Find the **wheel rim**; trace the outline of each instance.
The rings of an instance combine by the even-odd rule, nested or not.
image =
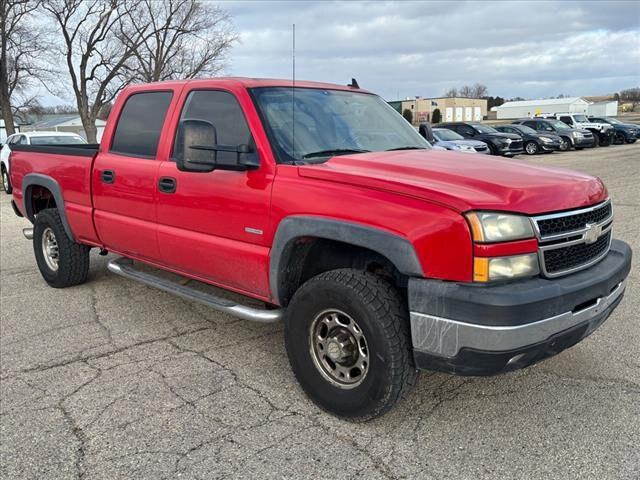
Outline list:
[[[368,373],[369,365],[369,351],[367,342],[362,330],[355,320],[345,313],[339,310],[332,309],[321,312],[314,320],[310,329],[310,352],[316,367],[329,382],[341,388],[348,389],[360,385]]]
[[[47,227],[44,231],[42,235],[42,250],[44,257],[46,263],[49,269],[56,271],[58,270],[59,250],[56,238],[54,233],[51,228]]]
[[[615,143],[624,143],[625,141],[624,135],[620,134],[617,134],[615,137]]]
[[[4,169],[2,172],[2,177],[3,187],[6,193],[7,191],[8,193],[9,186],[9,182],[7,173]]]
[[[537,147],[535,143],[530,143],[526,145],[526,150],[528,154],[535,154],[537,151]]]
[[[564,150],[563,151],[568,149],[568,142],[567,140],[563,138],[560,143],[560,150]]]

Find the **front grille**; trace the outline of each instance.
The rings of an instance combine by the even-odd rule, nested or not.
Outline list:
[[[544,251],[544,263],[546,272],[552,274],[569,270],[588,264],[592,261],[603,255],[608,249],[611,237],[611,231],[608,231],[592,244],[588,244],[584,243],[573,245],[567,247]]]
[[[482,152],[487,150],[487,147],[485,146],[478,146],[473,148],[478,152]]]
[[[611,216],[612,210],[611,204],[609,202],[593,210],[572,215],[570,213],[565,216],[561,216],[552,218],[537,220],[539,232],[542,237],[570,232],[582,229],[588,224],[599,223]]]

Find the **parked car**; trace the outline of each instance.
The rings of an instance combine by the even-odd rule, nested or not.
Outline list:
[[[589,117],[589,122],[604,123],[611,125],[614,131],[614,143],[634,143],[640,136],[640,127],[639,125],[624,123],[617,119],[612,117]]]
[[[463,137],[469,139],[479,140],[487,144],[492,155],[511,156],[523,153],[523,140],[519,135],[503,133],[499,132],[490,126],[473,122],[455,122],[453,123],[445,123],[439,124],[439,128],[444,128],[455,131]]]
[[[2,184],[4,191],[9,195],[12,191],[12,185],[10,179],[10,158],[12,145],[46,145],[86,144],[86,140],[82,137],[76,134],[67,132],[53,132],[42,131],[40,132],[23,132],[10,135],[0,150],[0,173],[2,177]]]
[[[561,137],[554,134],[547,133],[545,134],[539,133],[526,125],[512,124],[510,125],[501,125],[493,127],[498,131],[505,133],[511,133],[520,135],[524,141],[524,150],[527,154],[532,155],[540,153],[550,153],[560,149]]]
[[[552,115],[543,115],[542,118],[554,118],[563,122],[573,128],[590,131],[596,140],[596,146],[608,146],[612,144],[613,140],[613,128],[608,123],[602,123],[590,122],[588,118],[583,114],[575,113],[556,113]]]
[[[532,118],[526,118],[512,121],[512,124],[524,125],[531,128],[536,131],[543,134],[555,134],[561,138],[560,151],[566,151],[572,148],[579,150],[585,148],[595,147],[596,143],[595,139],[592,133],[586,130],[575,129],[560,121],[554,119]]]
[[[510,162],[491,157],[434,151],[423,137],[381,98],[357,87],[284,80],[221,78],[127,86],[117,98],[99,146],[53,146],[17,145],[12,155],[13,209],[34,224],[22,233],[32,241],[36,263],[46,283],[58,289],[87,281],[91,247],[121,256],[108,261],[109,271],[245,319],[268,322],[284,319],[284,341],[293,372],[308,395],[324,409],[346,419],[366,420],[387,412],[414,385],[417,369],[430,369],[465,375],[490,375],[525,367],[573,346],[600,326],[621,301],[631,264],[631,250],[626,243],[612,239],[613,210],[606,187],[599,178],[554,167]],[[264,308],[249,300],[236,303],[138,265],[145,263],[258,300]],[[512,139],[516,135],[490,132],[493,140]]]
[[[474,140],[466,139],[454,131],[444,128],[433,128],[433,134],[435,142],[434,145],[445,148],[447,150],[459,151],[465,153],[476,153],[489,154],[490,152],[486,143],[479,140]]]

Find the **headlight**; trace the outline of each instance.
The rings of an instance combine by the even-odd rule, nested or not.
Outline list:
[[[549,143],[553,141],[554,140],[548,137],[540,137],[540,139],[542,142]]]
[[[583,136],[584,135],[580,132],[576,131],[575,130],[572,134],[574,138],[582,138]]]
[[[503,280],[538,275],[539,271],[538,257],[537,253],[527,254],[493,258],[477,257],[474,260],[474,281],[484,282],[488,281]]]
[[[472,212],[466,215],[472,229],[473,238],[475,242],[501,242],[529,238],[533,238],[534,234],[531,222],[528,217],[518,215],[490,212]]]

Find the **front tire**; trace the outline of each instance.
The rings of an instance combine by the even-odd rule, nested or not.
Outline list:
[[[4,165],[0,166],[1,171],[2,183],[4,191],[8,194],[12,194],[12,188],[9,175]]]
[[[58,209],[45,209],[38,213],[34,225],[33,246],[37,264],[44,279],[49,285],[55,288],[63,288],[84,283],[87,279],[89,267],[89,247],[75,242],[66,233]]]
[[[383,279],[373,274],[350,269],[339,269],[320,274],[303,284],[292,298],[285,315],[285,344],[293,372],[305,392],[318,406],[332,414],[353,421],[365,421],[381,415],[391,409],[396,402],[408,392],[415,382],[417,374],[412,360],[407,307],[397,291]]]
[[[525,146],[525,150],[528,155],[534,155],[538,153],[539,152],[539,148],[538,144],[534,141],[529,141]]]

